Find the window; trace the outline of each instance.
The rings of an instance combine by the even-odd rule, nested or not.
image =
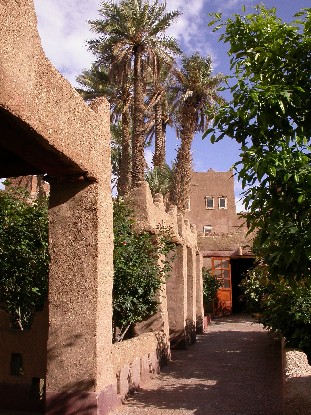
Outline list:
[[[210,225],[204,225],[203,228],[203,232],[204,236],[205,236],[211,233],[212,230],[212,226]]]
[[[227,209],[227,198],[224,196],[220,196],[218,199],[218,205],[219,209]]]
[[[212,196],[206,196],[205,199],[205,205],[206,209],[214,209],[214,197]]]

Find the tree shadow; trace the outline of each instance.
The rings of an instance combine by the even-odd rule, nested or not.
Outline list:
[[[197,343],[187,350],[172,350],[172,363],[162,369],[162,373],[156,379],[154,385],[147,389],[138,391],[135,395],[126,402],[128,412],[133,408],[141,408],[141,413],[147,413],[152,408],[157,408],[161,414],[166,410],[192,411],[194,415],[219,415],[228,414],[251,415],[281,415],[283,399],[281,344],[279,340],[266,331],[259,331],[249,325],[247,331],[220,331],[207,333],[198,336]],[[214,324],[223,324],[221,319]]]
[[[286,384],[285,407],[285,415],[290,415],[294,414],[299,415],[311,415],[311,375],[309,376],[294,377],[287,379]]]

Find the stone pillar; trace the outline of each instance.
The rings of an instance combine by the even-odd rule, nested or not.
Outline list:
[[[112,209],[111,198],[105,187],[99,183],[64,178],[50,180],[51,187],[49,213],[50,226],[49,231],[50,246],[49,315],[48,357],[46,385],[46,414],[51,415],[83,414],[106,415],[116,403],[116,391],[113,386],[111,357],[112,319],[112,251],[113,247],[112,226]]]
[[[187,325],[188,335],[191,343],[195,343],[196,339],[196,253],[193,247],[187,247]]]
[[[174,259],[172,263],[172,267],[171,274],[167,281],[167,297],[168,315],[170,332],[171,348],[181,348],[185,349],[188,348],[188,339],[186,327],[187,319],[187,248],[183,245],[177,245]]]
[[[196,329],[197,333],[203,333],[204,329],[204,315],[203,294],[203,283],[202,274],[203,262],[203,258],[202,254],[198,251],[197,250],[196,257]]]

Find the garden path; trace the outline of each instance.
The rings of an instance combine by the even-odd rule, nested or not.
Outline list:
[[[207,333],[198,336],[196,343],[187,350],[177,350],[172,352],[172,362],[161,370],[161,374],[157,376],[143,389],[137,392],[123,404],[114,411],[112,415],[282,415],[282,362],[280,342],[259,324],[255,323],[247,316],[231,316],[215,319],[209,327]]]

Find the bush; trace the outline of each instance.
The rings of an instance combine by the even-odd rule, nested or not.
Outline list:
[[[165,260],[165,256],[174,249],[175,244],[170,241],[169,229],[160,226],[158,230],[158,235],[154,235],[147,232],[137,233],[134,229],[133,213],[121,199],[114,202],[114,271],[113,294],[113,313],[114,341],[121,341],[131,326],[147,317],[152,315],[157,311],[158,305],[157,295],[161,289],[162,285],[166,278],[170,269],[169,263]]]
[[[11,187],[6,191],[0,191],[0,304],[10,315],[12,327],[21,329],[30,328],[35,312],[42,309],[48,294],[48,266],[49,262],[48,247],[48,227],[47,204],[45,199],[35,200],[30,201],[29,194],[26,190]]]
[[[284,277],[278,281],[270,279],[266,267],[260,266],[249,272],[248,277],[242,282],[249,310],[255,313],[256,318],[260,322],[267,328],[280,333],[284,336],[289,347],[296,347],[306,351],[310,360],[311,354],[311,280],[291,281],[287,281]]]
[[[205,308],[211,303],[212,303],[215,298],[216,298],[217,292],[222,285],[220,280],[219,280],[212,275],[208,269],[204,268],[202,269],[203,285],[203,300]]]

